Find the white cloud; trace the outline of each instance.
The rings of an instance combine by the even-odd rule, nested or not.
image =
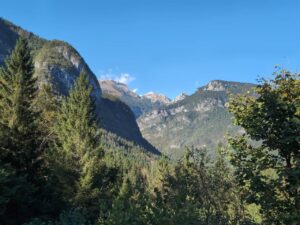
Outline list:
[[[129,74],[127,73],[124,73],[120,74],[117,78],[116,76],[115,80],[121,83],[128,84],[134,80],[135,78]]]
[[[128,73],[115,74],[111,73],[108,73],[100,75],[100,80],[113,80],[117,82],[123,83],[127,85],[133,81],[134,79],[135,81],[135,77],[134,77]]]
[[[135,94],[136,93],[138,92],[138,88],[136,88],[132,90]]]

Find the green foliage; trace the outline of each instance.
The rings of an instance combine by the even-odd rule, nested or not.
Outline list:
[[[58,220],[56,221],[43,221],[40,219],[34,219],[27,223],[23,225],[91,225],[91,224],[86,218],[86,214],[85,216],[81,209],[77,208],[65,212],[61,213]]]
[[[39,124],[40,114],[34,110],[34,101],[37,93],[36,80],[33,76],[33,65],[26,39],[20,39],[17,43],[15,49],[12,54],[5,62],[5,66],[1,68],[0,73],[0,144],[1,181],[3,185],[0,187],[7,191],[2,193],[1,198],[2,209],[0,216],[1,223],[8,224],[17,224],[26,221],[34,213],[42,215],[45,208],[40,208],[38,202],[45,200],[43,193],[45,178],[44,174],[45,170],[45,163],[43,160],[44,147],[41,145],[42,139],[38,124]]]
[[[61,107],[57,116],[57,120],[54,126],[54,130],[56,138],[55,142],[56,154],[56,160],[59,170],[57,174],[62,186],[65,198],[71,207],[82,207],[89,215],[97,214],[98,207],[100,203],[98,198],[101,186],[96,186],[97,182],[101,182],[101,178],[98,174],[102,171],[102,164],[101,159],[103,156],[103,151],[100,147],[100,134],[97,129],[95,120],[93,100],[91,96],[92,89],[89,85],[89,82],[86,74],[82,73],[76,81],[74,86],[70,91],[69,96],[62,102]],[[95,176],[98,180],[95,181]]]
[[[234,115],[236,124],[242,126],[248,134],[239,137],[230,139],[231,144],[235,150],[233,153],[232,163],[236,168],[236,174],[239,180],[240,184],[244,189],[244,196],[247,202],[256,204],[260,206],[264,219],[264,224],[295,224],[299,221],[300,209],[300,155],[299,150],[300,146],[299,142],[300,126],[300,87],[299,74],[292,74],[284,70],[275,75],[275,79],[270,81],[265,80],[256,88],[257,96],[239,96],[231,100],[229,109]],[[258,141],[262,144],[256,147],[248,141],[251,139]]]
[[[134,225],[143,224],[149,224],[149,218],[147,218],[147,194],[145,191],[145,185],[143,180],[136,171],[134,172],[132,177],[133,181],[131,181],[129,177],[125,177],[119,193],[113,203],[108,220],[108,224],[115,225],[123,225],[130,224]]]
[[[221,152],[221,147],[216,161],[211,161],[204,150],[188,149],[184,157],[169,171],[170,167],[166,167],[165,163],[161,163],[163,170],[163,178],[160,186],[155,191],[154,211],[157,220],[155,224],[170,224],[241,224],[246,223],[250,224],[251,219],[244,213],[244,209],[241,204],[238,191],[228,163],[224,157],[225,153]]]
[[[93,101],[90,96],[91,94],[92,88],[89,86],[88,79],[85,73],[82,73],[76,81],[74,88],[70,90],[69,97],[65,99],[62,103],[61,109],[58,116],[56,125],[55,130],[58,140],[58,146],[66,156],[68,158],[78,162],[78,160],[83,159],[89,150],[97,148],[99,144],[99,135],[96,129],[95,120],[94,108]]]

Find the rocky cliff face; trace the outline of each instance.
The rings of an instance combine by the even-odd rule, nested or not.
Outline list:
[[[37,51],[34,58],[35,69],[35,73],[38,78],[40,82],[47,83],[51,83],[54,89],[60,94],[67,95],[69,90],[73,85],[82,70],[86,71],[88,75],[90,83],[93,88],[93,92],[92,93],[94,97],[100,99],[102,94],[101,89],[95,76],[83,59],[75,49],[67,43],[60,41],[55,40],[53,41],[49,41],[44,44],[42,48]]]
[[[238,94],[249,90],[255,85],[235,82],[219,81],[213,81],[205,86],[200,88],[192,96],[185,96],[182,100],[174,102],[166,106],[151,111],[145,114],[138,119],[139,126],[144,137],[163,152],[176,158],[181,155],[186,146],[205,147],[214,150],[217,144],[224,141],[224,137],[227,132],[237,132],[239,129],[231,125],[231,116],[227,110],[226,105],[229,93]]]
[[[52,86],[55,92],[60,95],[67,95],[69,90],[72,86],[82,70],[87,72],[90,84],[93,88],[92,94],[95,99],[97,114],[98,115],[101,127],[137,144],[141,145],[153,152],[158,153],[156,149],[151,146],[142,136],[134,116],[128,107],[116,101],[102,97],[102,92],[97,79],[93,72],[89,68],[87,64],[77,51],[72,46],[65,42],[56,40],[50,41],[40,38],[32,33],[25,30],[3,19],[0,19],[0,66],[3,65],[5,59],[13,49],[18,38],[21,37],[28,39],[35,66],[35,76],[37,77],[40,84],[44,83]]]

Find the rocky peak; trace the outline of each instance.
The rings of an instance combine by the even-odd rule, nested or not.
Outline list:
[[[216,80],[212,80],[214,81],[210,81],[205,87],[204,90],[213,91],[225,91],[226,87],[226,85],[224,81]]]
[[[146,93],[146,94],[141,97],[143,98],[148,99],[152,102],[155,103],[155,102],[159,102],[165,104],[170,104],[171,102],[171,100],[169,98],[164,95],[152,92],[150,92]]]
[[[189,96],[185,93],[181,93],[181,94],[174,98],[172,102],[173,103],[175,103],[183,100],[187,97]]]
[[[103,92],[110,95],[118,97],[128,96],[135,97],[139,97],[136,93],[129,89],[129,88],[126,84],[112,80],[99,80],[99,83]]]

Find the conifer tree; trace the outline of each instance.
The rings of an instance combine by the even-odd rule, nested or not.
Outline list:
[[[132,169],[129,173],[124,179],[118,196],[113,203],[108,222],[109,225],[123,225],[130,224],[134,225],[145,224],[154,224],[150,220],[149,212],[149,208],[150,204],[147,191],[145,189],[145,182],[139,171],[136,171],[136,169]]]
[[[58,164],[57,168],[61,168],[57,171],[61,184],[63,185],[65,200],[70,203],[70,207],[81,207],[86,209],[91,214],[97,217],[95,211],[99,209],[94,205],[100,203],[96,200],[99,196],[99,186],[97,186],[94,177],[97,177],[101,169],[101,159],[103,155],[103,152],[99,146],[100,137],[96,125],[94,110],[94,103],[91,96],[92,88],[89,84],[89,81],[86,73],[82,72],[75,82],[74,87],[70,90],[69,95],[62,103],[54,129],[56,137],[56,141],[55,145],[57,150]]]
[[[26,40],[20,39],[17,43],[15,49],[10,57],[6,61],[5,66],[1,69],[0,76],[0,100],[0,112],[1,116],[0,120],[1,144],[1,159],[5,162],[10,162],[13,167],[19,172],[28,172],[32,178],[34,171],[38,169],[40,151],[39,146],[40,138],[38,132],[37,122],[39,114],[33,110],[33,103],[37,93],[36,78],[33,77],[34,69],[27,42]]]
[[[74,163],[80,163],[84,161],[86,155],[99,146],[99,134],[97,131],[94,110],[94,102],[91,96],[92,88],[89,84],[88,78],[86,73],[82,72],[76,81],[73,88],[70,90],[69,95],[63,102],[59,113],[55,127],[55,132],[56,132],[58,148],[62,151],[69,160],[73,160]]]
[[[14,191],[13,195],[8,198],[2,216],[0,215],[1,224],[17,224],[25,221],[31,216],[35,214],[38,209],[35,206],[33,196],[39,193],[43,180],[42,171],[43,167],[41,139],[38,127],[39,113],[34,110],[34,100],[36,96],[37,90],[36,78],[33,77],[34,68],[26,39],[21,39],[17,41],[16,46],[10,57],[6,60],[5,64],[0,71],[0,163],[2,168],[9,172],[10,188]]]

